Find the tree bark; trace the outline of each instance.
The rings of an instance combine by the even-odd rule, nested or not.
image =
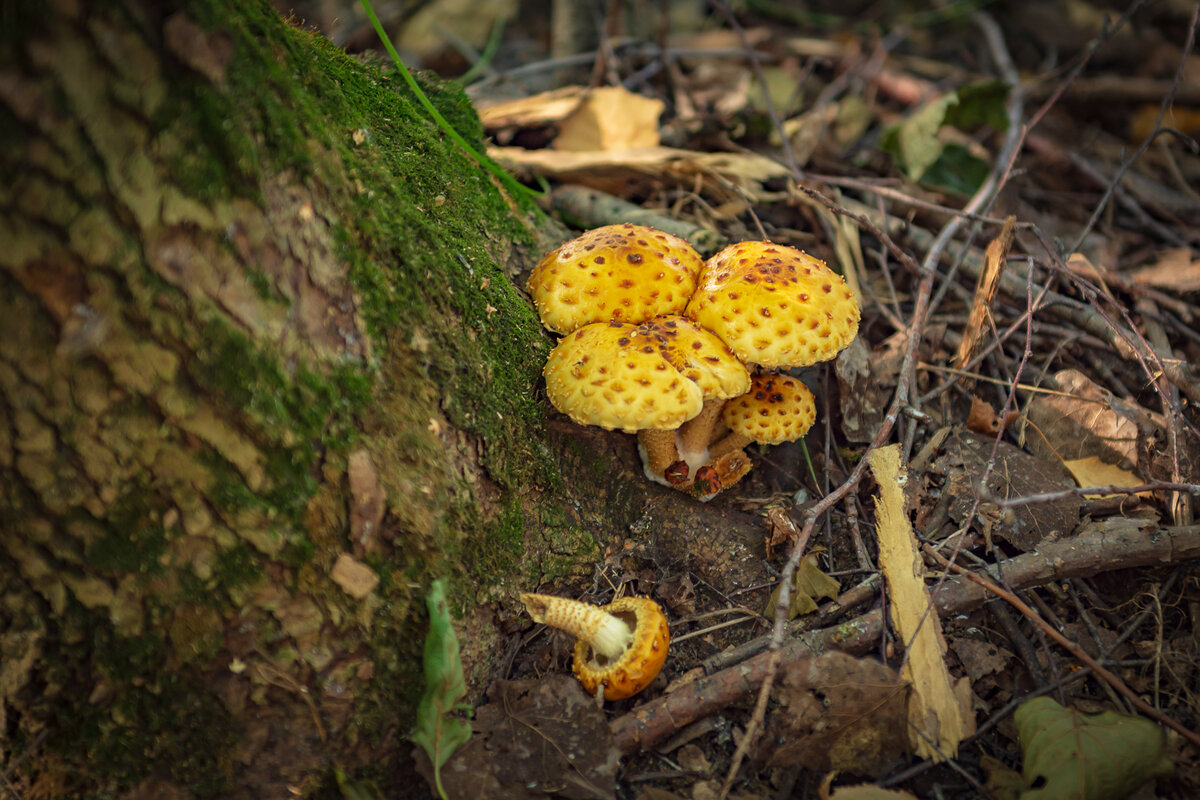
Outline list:
[[[549,425],[537,381],[550,343],[510,276],[544,243],[544,222],[439,133],[400,81],[281,21],[267,6],[227,1],[96,4],[57,0],[47,8],[17,3],[0,38],[0,594],[0,769],[20,796],[295,797],[329,788],[333,766],[401,790],[411,775],[405,739],[420,690],[425,588],[434,577],[449,577],[468,681],[476,695],[498,669],[518,592],[590,576],[603,547],[633,532],[728,588],[736,587],[758,555],[746,517],[712,508],[702,525],[687,499],[643,484],[629,438]],[[478,120],[457,88],[431,81],[427,91],[460,131],[479,140]]]

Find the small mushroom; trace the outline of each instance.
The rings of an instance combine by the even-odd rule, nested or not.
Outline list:
[[[722,417],[731,432],[709,448],[710,457],[716,461],[752,442],[763,444],[777,444],[802,438],[812,426],[816,415],[815,399],[812,393],[801,381],[786,375],[774,373],[760,373],[753,376],[749,392],[726,403]]]
[[[576,637],[572,671],[589,694],[602,693],[603,699],[616,700],[627,698],[645,689],[660,672],[666,657],[670,638],[666,617],[657,603],[646,597],[623,597],[604,607],[600,607],[574,600],[541,594],[523,593],[521,599],[531,617],[536,621],[564,631]]]

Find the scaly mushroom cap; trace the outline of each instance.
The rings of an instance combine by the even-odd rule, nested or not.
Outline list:
[[[728,398],[744,394],[750,386],[750,372],[720,338],[684,317],[676,315],[657,316],[639,326],[639,331],[657,338],[662,356],[673,366],[700,388],[704,400]]]
[[[566,243],[544,257],[531,274],[528,287],[543,323],[550,330],[564,335],[589,323],[615,321],[640,323],[659,315],[682,313],[694,291],[703,260],[685,240],[649,227],[626,223],[593,229]]]
[[[626,651],[617,659],[607,658],[596,652],[584,638],[578,639],[574,647],[573,672],[586,691],[593,695],[603,685],[605,699],[618,700],[632,696],[647,687],[659,673],[667,655],[670,637],[667,619],[658,604],[646,597],[630,597],[620,598],[601,610],[623,620],[632,629],[633,639]]]
[[[775,444],[800,439],[811,428],[816,416],[815,398],[810,390],[800,381],[785,375],[773,373],[753,375],[750,391],[742,396],[728,401],[723,410],[724,421],[732,431],[761,444]]]
[[[664,359],[654,337],[629,324],[611,322],[586,325],[563,338],[550,354],[544,369],[548,396],[553,405],[576,422],[630,433],[648,429],[672,430],[699,413],[703,405],[701,389]]]
[[[800,367],[831,359],[856,336],[860,314],[856,299],[842,277],[831,271],[822,261],[793,248],[766,242],[743,242],[724,249],[705,262],[696,291],[684,315],[721,337],[741,360],[768,368]]]

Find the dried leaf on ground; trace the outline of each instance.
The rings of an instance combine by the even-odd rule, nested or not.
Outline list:
[[[488,690],[489,703],[476,709],[475,734],[445,765],[441,774],[449,797],[485,797],[506,800],[530,800],[550,795],[577,800],[608,800],[614,796],[619,759],[603,712],[570,675],[550,675],[543,678],[517,681],[497,680]]]
[[[789,662],[779,681],[779,707],[772,712],[767,723],[766,734],[758,746],[759,759],[769,766],[786,766],[798,764],[815,771],[836,770],[862,776],[876,776],[907,753],[907,716],[908,688],[894,669],[873,660],[831,651],[818,657]]]
[[[1104,462],[1094,456],[1088,458],[1067,460],[1064,464],[1074,477],[1081,487],[1098,486],[1131,487],[1144,483],[1135,473]],[[1090,498],[1105,497],[1111,497],[1116,495],[1086,495]],[[1142,495],[1149,496],[1150,492],[1143,492]]]
[[[814,612],[818,609],[816,600],[820,598],[835,599],[840,591],[839,581],[821,572],[818,562],[819,555],[823,548],[815,548],[804,556],[794,573],[792,590],[789,596],[788,619]],[[782,585],[780,583],[773,591],[764,609],[763,615],[771,619],[774,615]]]
[[[949,494],[949,516],[957,525],[978,523],[985,535],[1001,538],[1023,551],[1034,549],[1041,540],[1052,535],[1067,535],[1074,531],[1079,521],[1082,498],[1069,495],[1050,501],[1002,509],[990,501],[976,503],[987,466],[995,448],[995,465],[988,478],[987,492],[993,497],[1007,499],[1076,488],[1076,484],[1061,464],[1034,457],[1006,442],[994,440],[968,431],[956,430],[949,436],[929,469],[930,474],[945,477],[940,491]],[[974,508],[975,520],[967,519]]]
[[[1020,413],[1014,410],[1007,412],[1002,419],[990,404],[977,396],[972,395],[966,426],[968,430],[994,438],[1010,426],[1019,418]]]
[[[959,743],[973,726],[969,705],[963,707],[945,663],[946,646],[937,612],[930,612],[932,598],[924,583],[924,567],[906,510],[903,486],[907,483],[907,475],[901,464],[899,444],[870,451],[866,458],[879,486],[879,494],[876,499],[876,526],[879,543],[879,564],[888,587],[890,617],[898,638],[907,649],[903,675],[912,685],[913,693],[909,706],[910,740],[919,756],[939,761],[955,755]]]
[[[490,147],[487,153],[503,164],[520,171],[565,182],[575,182],[620,195],[631,184],[663,183],[694,191],[698,180],[707,196],[719,202],[736,199],[754,199],[763,196],[763,181],[787,176],[786,168],[764,156],[747,153],[707,153],[663,147],[648,147],[621,151],[577,152],[553,150],[529,150],[513,147]]]
[[[1132,277],[1135,282],[1154,287],[1183,293],[1200,291],[1200,259],[1193,258],[1191,248],[1182,247],[1169,250],[1162,255],[1157,262],[1134,273]]]
[[[1062,393],[1039,395],[1029,404],[1027,415],[1029,426],[1025,432],[1026,444],[1032,453],[1043,458],[1056,458],[1065,461],[1094,456],[1102,461],[1129,469],[1137,469],[1138,428],[1134,421],[1115,410],[1112,395],[1077,370],[1063,370],[1054,375]]]
[[[567,86],[518,99],[488,104],[484,101],[476,107],[486,131],[491,132],[506,128],[521,128],[540,127],[560,121],[570,115],[580,104],[587,93],[587,88],[580,86]]]
[[[953,651],[972,682],[991,674],[1002,672],[1014,657],[1012,653],[1006,649],[987,641],[964,637],[948,637],[949,648]]]
[[[1166,738],[1161,728],[1150,720],[1109,711],[1096,715],[1085,715],[1072,708],[1065,708],[1050,698],[1041,697],[1024,702],[1014,713],[1024,755],[1024,775],[1026,787],[1033,790],[1023,793],[1022,798],[1080,798],[1084,800],[1118,800],[1125,797],[1147,781],[1171,773],[1174,764],[1164,754]]]
[[[604,151],[657,146],[660,142],[658,122],[664,108],[662,101],[633,93],[620,87],[600,87],[591,91],[571,114],[559,123],[559,134],[553,144],[555,149],[565,151]]]

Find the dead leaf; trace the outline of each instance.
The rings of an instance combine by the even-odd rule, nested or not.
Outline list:
[[[779,707],[772,711],[767,723],[766,734],[758,746],[759,759],[770,767],[798,764],[815,771],[837,770],[872,777],[881,773],[908,751],[906,712],[909,691],[904,682],[893,669],[872,659],[858,658],[839,652],[830,652],[819,656],[789,663],[779,681]]]
[[[665,106],[660,100],[636,94],[616,86],[594,88],[570,115],[559,124],[559,134],[552,144],[559,151],[604,151],[659,146],[658,120]]]
[[[1130,487],[1140,485],[1144,482],[1134,473],[1106,463],[1095,457],[1088,457],[1081,459],[1074,459],[1063,462],[1081,487],[1100,486]],[[1119,495],[1109,494],[1107,495],[1086,495],[1087,498],[1113,497]],[[1140,492],[1140,496],[1149,497],[1152,492]]]
[[[789,597],[788,619],[814,612],[818,609],[816,600],[820,598],[833,599],[837,597],[840,591],[840,585],[838,581],[822,572],[818,564],[819,555],[824,548],[815,548],[804,556],[793,575],[793,587]],[[783,584],[779,584],[772,592],[763,613],[767,618],[773,618]]]
[[[964,430],[955,430],[947,438],[939,454],[930,466],[927,475],[945,477],[940,492],[949,493],[949,516],[957,525],[978,524],[986,536],[999,536],[1024,552],[1034,549],[1046,536],[1071,534],[1078,524],[1083,499],[1069,494],[1056,500],[1001,509],[993,502],[976,503],[988,463],[995,450],[995,465],[988,477],[988,493],[997,498],[1006,499],[1076,488],[1075,482],[1057,460],[1049,461],[1032,456],[1007,442],[984,437]],[[974,520],[967,519],[973,508],[975,513]]]
[[[1004,265],[1014,237],[1015,217],[1009,216],[1005,220],[1002,230],[988,245],[985,252],[985,264],[978,277],[970,312],[954,362],[956,368],[965,369],[977,350],[983,334],[985,321],[988,319],[996,288],[1004,271]],[[964,376],[958,380],[968,387],[974,383],[974,379]]]
[[[1029,425],[1025,433],[1027,447],[1034,455],[1066,461],[1094,456],[1104,462],[1120,466],[1125,469],[1138,469],[1138,426],[1131,418],[1118,412],[1111,395],[1077,370],[1063,370],[1053,375],[1063,393],[1040,395],[1029,404],[1026,415]]]
[[[966,424],[968,430],[994,438],[1014,423],[1019,418],[1020,413],[1014,410],[1007,412],[1003,419],[998,416],[991,404],[972,394],[972,400]]]
[[[912,729],[910,741],[919,756],[937,761],[956,756],[958,745],[973,724],[967,720],[944,660],[945,644],[938,614],[929,612],[933,600],[924,582],[924,567],[905,507],[904,488],[908,477],[901,464],[899,444],[872,450],[866,457],[879,485],[879,494],[876,499],[877,533],[879,544],[879,564],[887,584],[890,599],[889,614],[898,638],[908,647],[902,675],[914,687],[908,717]]]
[[[886,415],[892,389],[895,385],[907,337],[895,334],[874,350],[869,350],[864,337],[858,337],[837,356],[835,370],[839,382],[843,432],[849,442],[864,443],[871,441]]]
[[[1155,264],[1143,268],[1134,273],[1132,277],[1135,282],[1158,288],[1172,290],[1182,293],[1200,291],[1200,259],[1192,259],[1192,250],[1186,246],[1169,250],[1161,256]]]
[[[990,642],[966,637],[948,637],[949,648],[953,650],[970,679],[976,681],[985,676],[1003,671],[1014,657],[1011,652]]]
[[[566,86],[561,88],[514,100],[488,104],[484,100],[478,107],[478,113],[486,131],[491,132],[505,128],[523,128],[540,127],[554,123],[566,118],[580,105],[588,90],[581,86]]]
[[[740,199],[754,200],[764,195],[763,181],[787,176],[786,168],[766,157],[749,153],[707,153],[664,147],[647,147],[616,151],[597,151],[577,152],[545,149],[531,150],[514,147],[488,147],[488,154],[506,166],[528,174],[540,175],[562,182],[574,182],[618,194],[631,184],[667,184],[694,191],[698,182],[706,196],[718,202]]]
[[[890,790],[869,784],[838,787],[829,798],[829,800],[918,800],[915,796],[907,792],[896,790]]]

